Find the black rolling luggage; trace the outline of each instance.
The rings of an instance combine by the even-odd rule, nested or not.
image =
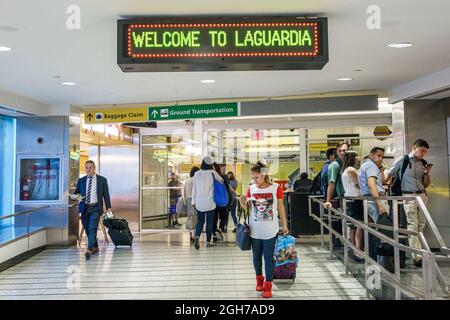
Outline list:
[[[128,223],[125,219],[105,219],[104,224],[108,229],[108,233],[111,239],[115,246],[115,247],[120,246],[132,246],[133,236],[129,228]]]

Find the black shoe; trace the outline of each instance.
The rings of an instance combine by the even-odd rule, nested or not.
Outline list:
[[[92,254],[90,250],[88,250],[85,252],[85,256],[86,260],[89,260]]]
[[[413,262],[416,267],[418,268],[422,268],[422,259],[421,259],[418,261],[414,260]]]
[[[217,237],[215,236],[213,236],[212,241],[214,242],[218,242],[219,241]]]
[[[199,245],[199,239],[197,236],[194,240],[194,244],[196,249],[198,250],[200,246]]]
[[[236,226],[232,231],[232,233],[236,233]]]

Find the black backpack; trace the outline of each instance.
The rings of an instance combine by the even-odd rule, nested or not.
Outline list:
[[[392,183],[390,192],[391,196],[402,196],[402,192],[401,185],[404,174],[408,166],[408,164],[411,168],[411,164],[409,160],[409,155],[405,155],[403,158],[403,162],[402,165],[401,170],[397,170],[393,183]],[[427,161],[423,159],[421,160],[423,165],[426,166],[427,162]]]
[[[311,185],[309,189],[309,194],[314,195],[322,194],[321,189],[321,172],[319,172],[312,181]]]

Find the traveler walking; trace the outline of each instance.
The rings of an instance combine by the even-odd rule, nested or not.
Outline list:
[[[229,183],[229,186],[232,191],[233,195],[231,204],[229,207],[229,211],[232,218],[234,224],[234,228],[232,232],[235,234],[238,221],[237,216],[237,211],[238,199],[237,192],[238,182],[233,172],[229,171],[227,174]]]
[[[198,219],[195,236],[195,248],[199,250],[199,239],[203,230],[206,219],[206,227],[207,247],[212,246],[211,240],[213,231],[214,212],[216,207],[214,200],[214,179],[223,185],[223,178],[213,170],[213,160],[210,156],[205,156],[202,161],[200,170],[195,173],[193,178],[192,197],[192,205],[197,212]]]
[[[252,206],[250,214],[249,222],[251,242],[253,257],[253,263],[256,274],[256,291],[263,291],[262,297],[267,298],[272,297],[272,285],[274,265],[273,261],[273,257],[276,239],[279,228],[278,218],[280,217],[282,222],[282,230],[283,234],[288,234],[286,215],[283,200],[284,195],[281,186],[276,183],[272,183],[269,176],[268,167],[259,161],[251,168],[254,184],[250,185],[246,195],[241,197],[241,205],[246,208],[246,202],[250,202]],[[265,274],[265,280],[262,272],[262,259],[264,256]]]
[[[193,182],[193,178],[195,173],[201,169],[196,166],[192,166],[190,173],[190,178],[186,182],[183,191],[183,200],[185,204],[187,213],[187,218],[186,227],[189,231],[190,235],[190,241],[192,245],[195,240],[195,230],[197,222],[196,215],[195,211],[192,205],[192,196]]]

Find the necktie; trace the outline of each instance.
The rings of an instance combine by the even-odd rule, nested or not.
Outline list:
[[[89,204],[90,203],[91,191],[92,181],[92,177],[88,177],[89,180],[88,185],[86,200],[86,204]]]

